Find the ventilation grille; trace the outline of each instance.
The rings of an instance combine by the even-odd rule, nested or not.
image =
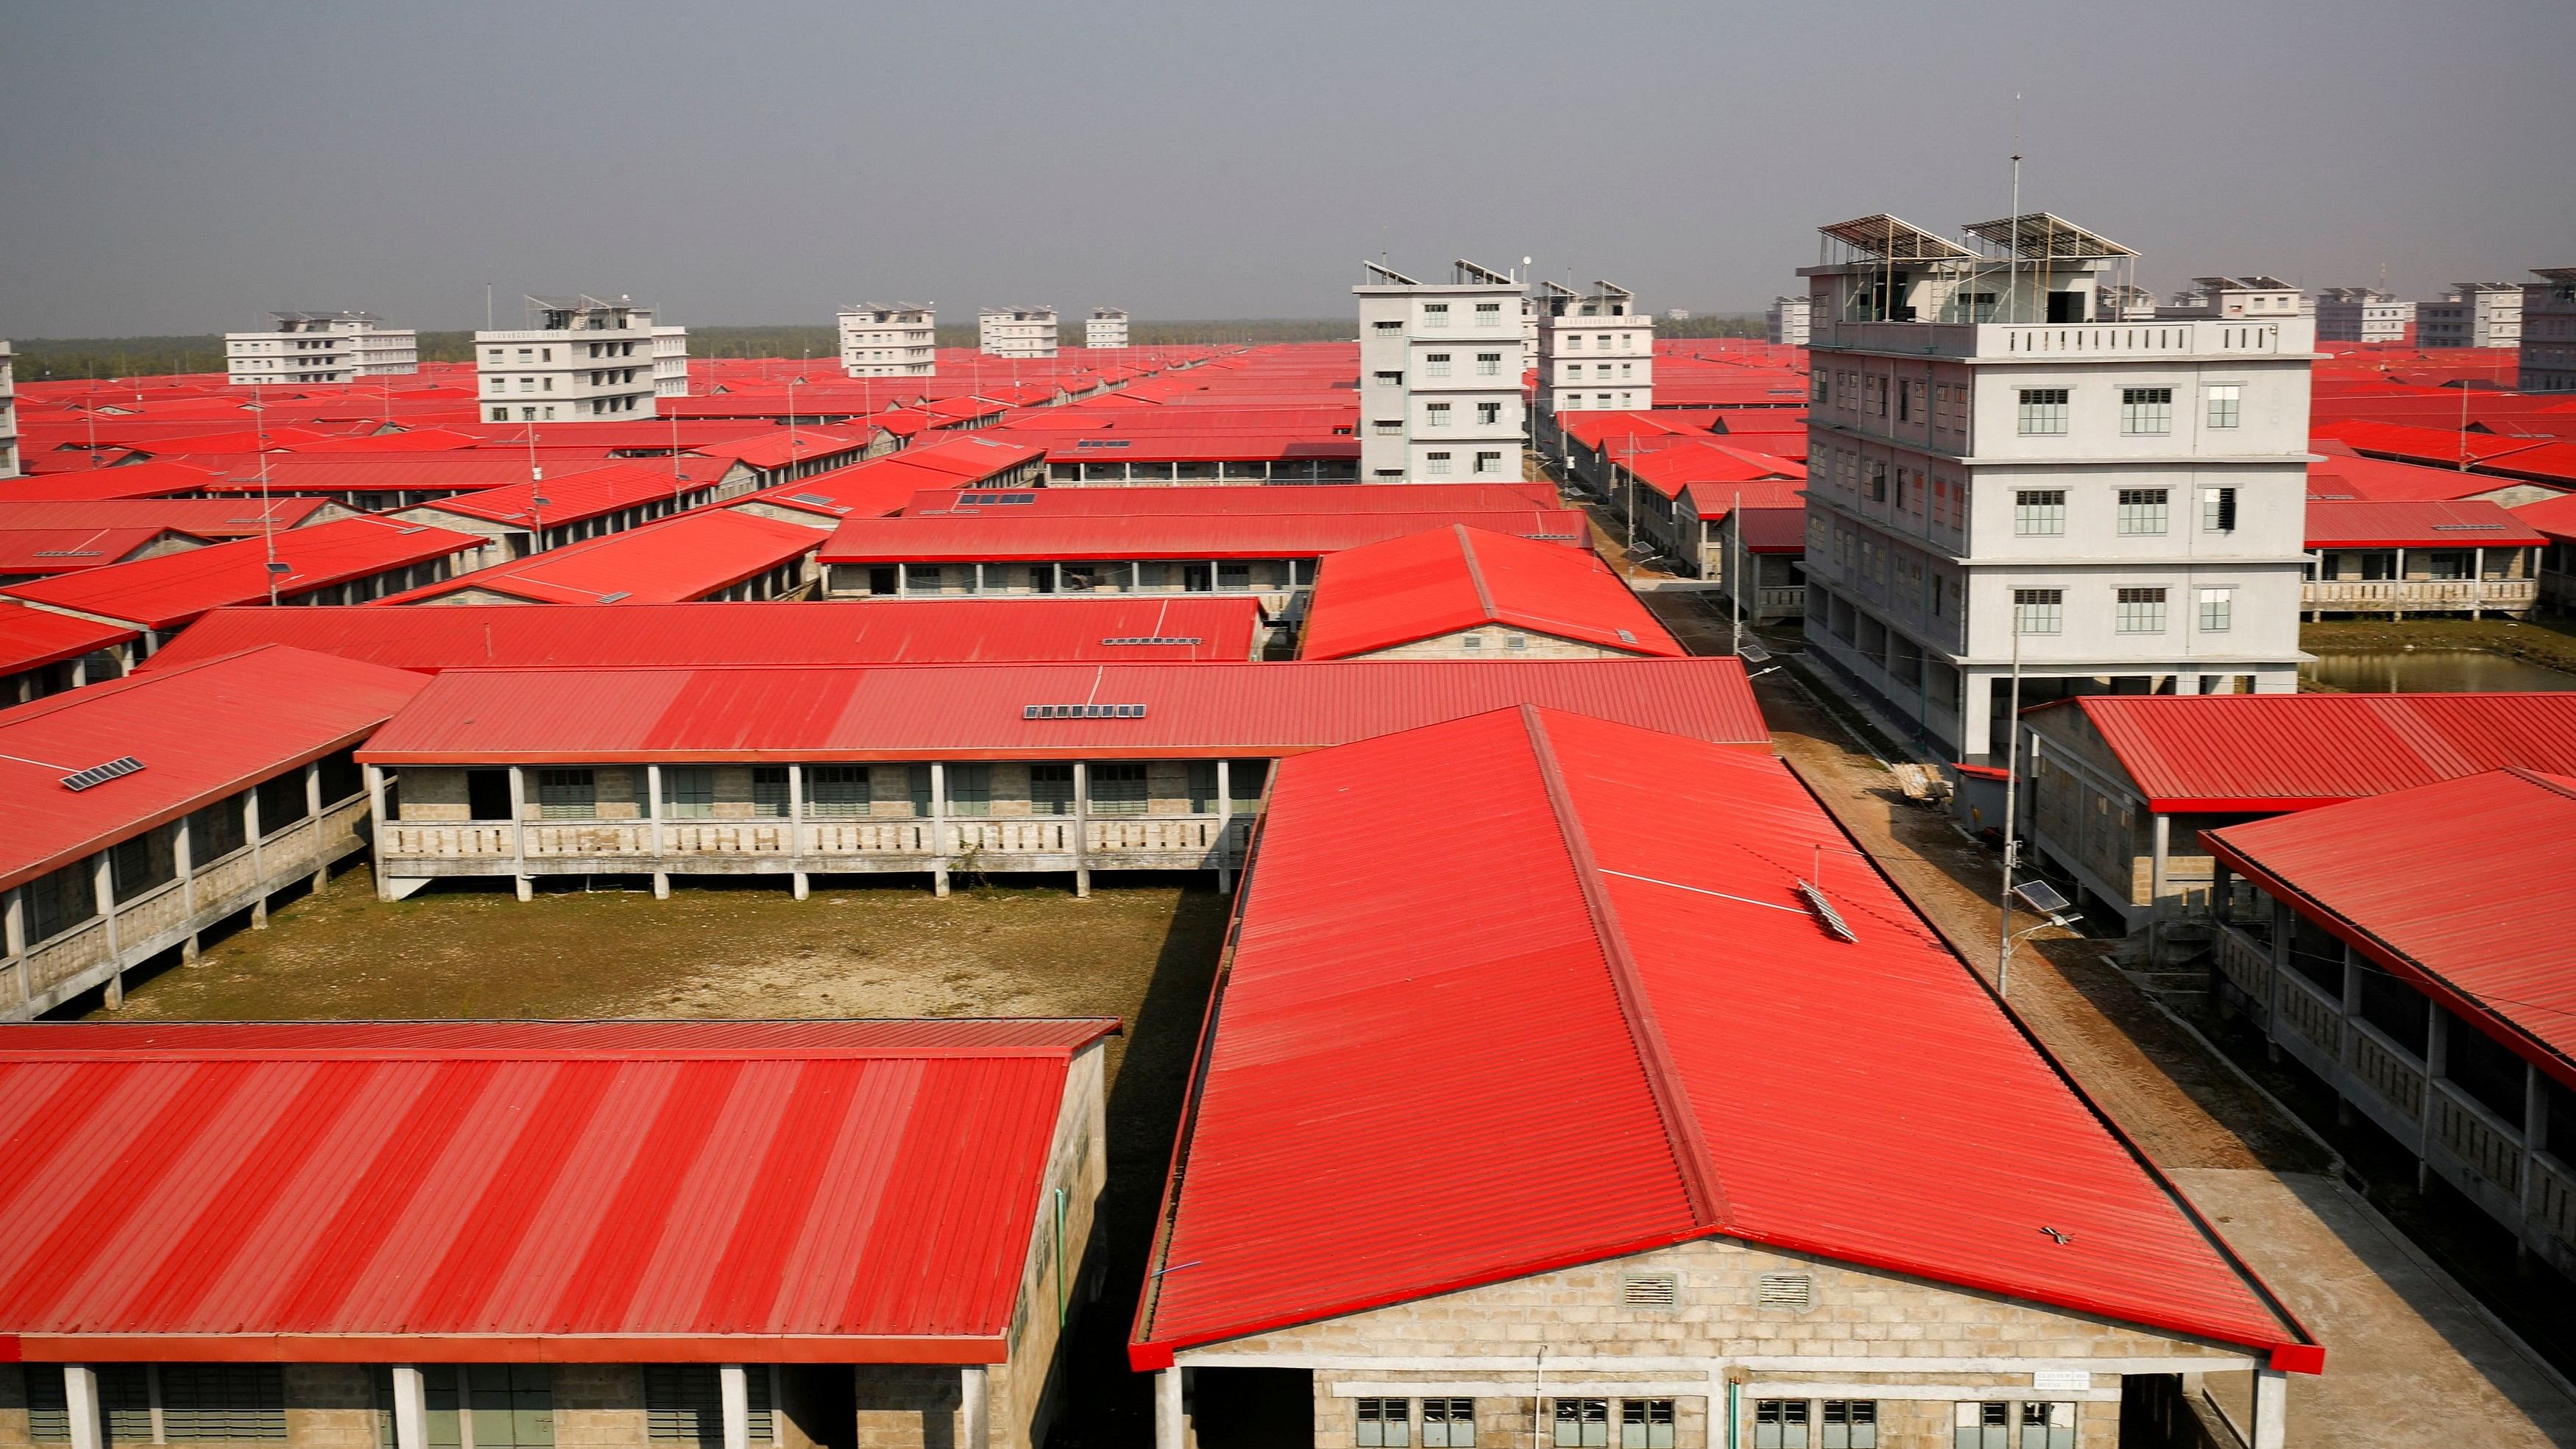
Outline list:
[[[1801,1313],[1813,1308],[1813,1284],[1811,1276],[1806,1274],[1763,1274],[1758,1277],[1756,1288],[1756,1306],[1761,1309]]]
[[[1203,642],[1198,636],[1150,636],[1120,636],[1103,638],[1102,643],[1106,646],[1194,646]]]
[[[1636,1309],[1667,1310],[1677,1307],[1679,1295],[1678,1275],[1670,1273],[1624,1274],[1622,1281],[1622,1299],[1625,1306]]]
[[[1143,703],[1125,704],[1082,704],[1033,704],[1024,706],[1024,720],[1127,718],[1144,718],[1148,707]]]

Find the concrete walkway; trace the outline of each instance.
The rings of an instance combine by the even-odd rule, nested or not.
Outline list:
[[[2323,1377],[2291,1376],[2289,1443],[2314,1446],[2576,1445],[2576,1393],[2479,1311],[2471,1297],[2353,1194],[2328,1176],[2332,1154],[2167,1016],[2110,963],[2105,945],[2045,929],[2015,951],[2008,1004],[2083,1090],[2201,1209],[2329,1351]],[[1942,814],[1907,801],[1891,778],[1785,669],[1754,682],[1778,751],[1896,884],[1990,982],[1999,944],[1996,854],[1966,839]],[[1698,598],[1659,591],[1640,596],[1694,652],[1722,652],[1725,625]],[[2211,1389],[2242,1424],[2246,1376],[2212,1376]],[[2040,923],[2016,914],[2016,932]]]

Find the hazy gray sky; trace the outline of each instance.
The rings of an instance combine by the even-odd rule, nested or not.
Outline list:
[[[2401,294],[2576,262],[2576,190],[2563,163],[2576,125],[2576,4],[2565,1],[1878,5],[1404,3],[1176,4],[475,3],[329,4],[0,0],[0,337],[177,333],[253,326],[268,307],[368,307],[423,329],[480,325],[487,279],[508,317],[521,290],[627,292],[683,324],[823,322],[846,300],[934,299],[950,321],[991,303],[1122,306],[1145,318],[1344,315],[1363,256],[1434,270],[1456,255],[1633,286],[1652,307],[1754,310],[1815,255],[1815,225],[1886,208],[1939,231],[2005,212],[2014,91],[2026,95],[2024,197],[2142,250],[2140,280],[2164,292],[2202,271],[2270,271],[2311,287],[2388,280]]]

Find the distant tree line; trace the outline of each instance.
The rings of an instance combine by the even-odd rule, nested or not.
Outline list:
[[[221,336],[211,335],[72,339],[14,338],[17,378],[25,382],[223,372],[225,363]],[[1129,323],[1132,346],[1243,345],[1349,339],[1357,332],[1352,319],[1230,319],[1155,321],[1138,319]],[[839,342],[836,325],[690,327],[690,353],[698,358],[810,358],[837,367]],[[1668,338],[1762,337],[1765,321],[1758,315],[1710,315],[1679,321],[1658,319],[1657,335]],[[419,334],[419,355],[424,362],[467,362],[473,360],[471,331],[425,331]],[[947,349],[977,346],[977,327],[971,320],[939,325],[936,344]],[[1061,346],[1079,347],[1084,333],[1078,317],[1060,329]]]

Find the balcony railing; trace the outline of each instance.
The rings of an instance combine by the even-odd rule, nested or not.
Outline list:
[[[2272,999],[2271,987],[2273,966],[2270,947],[2234,926],[2221,924],[2215,932],[2215,961],[2221,973],[2242,992],[2254,1001],[2268,1004]]]
[[[402,862],[502,866],[523,858],[532,862],[618,862],[639,870],[713,865],[744,858],[805,862],[827,872],[833,859],[914,858],[927,870],[936,859],[1001,861],[1032,856],[1203,858],[1208,866],[1236,864],[1241,856],[1252,813],[1130,816],[999,816],[868,820],[662,820],[554,820],[521,822],[389,823],[380,830],[380,854],[390,867]]]
[[[2355,608],[2373,611],[2403,609],[2454,610],[2479,609],[2527,609],[2536,602],[2539,590],[2536,579],[2448,580],[2308,580],[2303,583],[2302,606],[2309,609]]]
[[[2276,973],[2282,988],[2276,1000],[2280,1018],[2330,1058],[2340,1061],[2345,1033],[2341,1001],[2329,997],[2294,970]]]
[[[2255,322],[2218,319],[2171,319],[2147,322],[2038,323],[1820,322],[1811,331],[1811,348],[1963,358],[2062,360],[2072,358],[2174,357],[2215,354],[2300,356],[2313,349],[2313,324],[2304,318]]]
[[[2427,1078],[2425,1070],[2369,1029],[2354,1030],[2353,1073],[2408,1121],[2421,1121]]]
[[[2499,1124],[2488,1111],[2448,1082],[2439,1084],[2435,1094],[2431,1137],[2452,1155],[2511,1198],[2519,1196],[2525,1155],[2519,1132]]]

